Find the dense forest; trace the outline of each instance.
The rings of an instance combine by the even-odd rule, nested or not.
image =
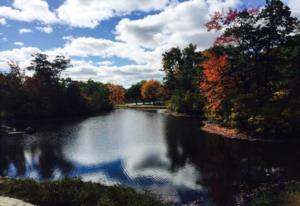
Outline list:
[[[165,74],[162,84],[156,80],[141,81],[126,89],[118,85],[97,83],[91,80],[86,82],[74,81],[68,78],[64,79],[60,77],[61,72],[70,66],[70,60],[58,55],[52,62],[45,54],[36,54],[29,67],[22,69],[14,62],[8,62],[11,70],[8,74],[0,74],[0,107],[1,117],[33,117],[66,116],[91,114],[112,109],[114,105],[123,103],[123,101],[136,103],[141,102],[165,102],[170,110],[178,112],[200,115],[210,121],[259,137],[292,137],[299,133],[300,117],[300,42],[299,21],[291,15],[290,9],[279,0],[269,0],[263,8],[259,9],[230,10],[226,13],[215,12],[206,26],[209,31],[215,30],[221,33],[212,47],[204,51],[198,51],[196,45],[191,44],[183,49],[176,47],[165,52],[162,57],[162,67]],[[33,71],[33,76],[25,76],[22,71]]]

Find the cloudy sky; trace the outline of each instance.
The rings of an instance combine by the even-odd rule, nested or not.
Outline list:
[[[63,75],[79,80],[93,79],[99,81],[121,84],[126,87],[142,79],[161,79],[163,75],[161,71],[161,54],[170,48],[176,46],[183,47],[190,43],[197,44],[200,50],[211,46],[214,39],[218,34],[213,32],[208,33],[204,25],[213,11],[231,8],[258,7],[263,5],[266,0],[47,0],[0,0],[0,71],[7,71],[7,59],[16,60],[22,66],[27,66],[32,53],[43,52],[51,55],[65,55],[72,59],[73,67],[68,69]],[[294,14],[300,17],[300,0],[284,0],[291,7]]]

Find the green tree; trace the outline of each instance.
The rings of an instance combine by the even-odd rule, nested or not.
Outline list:
[[[46,86],[49,87],[57,85],[60,77],[61,72],[70,67],[70,60],[65,58],[64,56],[56,56],[54,60],[52,61],[49,60],[47,55],[45,54],[38,53],[32,56],[35,58],[32,61],[30,66],[26,68],[27,70],[31,71],[35,72],[34,73],[33,77],[37,79],[41,84]]]
[[[139,101],[143,101],[143,99],[141,95],[141,89],[142,85],[146,82],[144,81],[145,80],[141,81],[135,84],[131,85],[131,87],[129,87],[126,91],[125,95],[126,101],[130,102],[132,101],[136,103],[137,105]]]
[[[34,72],[32,78],[27,79],[25,83],[25,88],[28,94],[28,101],[30,105],[32,116],[58,116],[64,113],[64,109],[60,106],[64,103],[63,94],[63,89],[59,81],[61,72],[70,67],[70,60],[65,58],[64,56],[57,56],[52,60],[45,54],[38,53],[33,55],[33,59],[31,62],[30,66],[25,69],[29,70]]]
[[[56,56],[53,60],[49,60],[48,56],[43,54],[35,54],[30,66],[25,69],[33,71],[33,76],[25,76],[17,63],[10,61],[8,63],[11,69],[9,73],[5,74],[0,74],[0,117],[22,117],[29,118],[52,117],[59,117],[88,115],[103,111],[112,109],[112,106],[109,101],[109,97],[110,93],[109,89],[106,85],[90,80],[87,82],[82,82],[74,81],[69,78],[61,80],[60,75],[66,68],[70,66],[70,60],[69,60],[62,56]]]
[[[191,44],[182,50],[178,48],[173,48],[163,54],[163,70],[165,73],[164,81],[164,85],[166,89],[166,95],[170,97],[169,106],[170,109],[179,112],[193,113],[197,113],[202,111],[202,98],[199,91],[199,84],[202,70],[200,64],[203,59],[201,52],[196,51],[196,46]]]
[[[92,112],[97,112],[105,110],[110,110],[112,107],[111,102],[110,104],[109,97],[110,93],[109,88],[105,85],[99,82],[96,82],[92,80],[88,80],[86,83],[82,82],[80,83],[80,87],[82,94],[87,102],[88,102],[88,108],[92,110]]]
[[[10,61],[8,63],[10,70],[7,74],[0,74],[0,117],[2,116],[13,115],[14,113],[18,113],[22,108],[25,98],[22,96],[24,96],[22,92],[22,79],[21,70],[19,66],[16,62]]]

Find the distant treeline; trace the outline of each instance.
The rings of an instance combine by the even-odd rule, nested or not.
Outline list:
[[[34,57],[29,67],[22,69],[15,62],[9,62],[10,72],[0,74],[0,117],[5,117],[9,118],[18,117],[30,118],[51,117],[63,117],[70,116],[89,115],[104,111],[108,111],[112,109],[115,104],[122,103],[124,98],[124,90],[120,85],[104,84],[90,80],[86,82],[74,81],[69,78],[66,79],[60,78],[60,73],[70,66],[70,60],[62,56],[58,56],[52,61],[44,54],[37,53]],[[33,76],[25,76],[23,71],[27,70],[33,72]]]

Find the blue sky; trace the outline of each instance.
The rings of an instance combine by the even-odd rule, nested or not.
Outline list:
[[[50,57],[59,54],[67,56],[72,60],[73,67],[69,68],[63,75],[80,80],[94,79],[98,81],[115,83],[127,86],[142,79],[161,79],[163,75],[161,71],[161,54],[170,48],[176,46],[184,47],[189,43],[197,44],[200,50],[209,47],[218,34],[213,32],[208,33],[204,25],[213,11],[231,8],[257,7],[264,5],[265,0],[180,0],[131,0],[125,1],[111,0],[5,0],[0,0],[0,71],[7,71],[6,60],[11,59],[16,61],[23,67],[27,66],[32,54],[38,52],[47,53]],[[291,6],[295,15],[299,15],[300,9],[299,0],[285,0]]]

